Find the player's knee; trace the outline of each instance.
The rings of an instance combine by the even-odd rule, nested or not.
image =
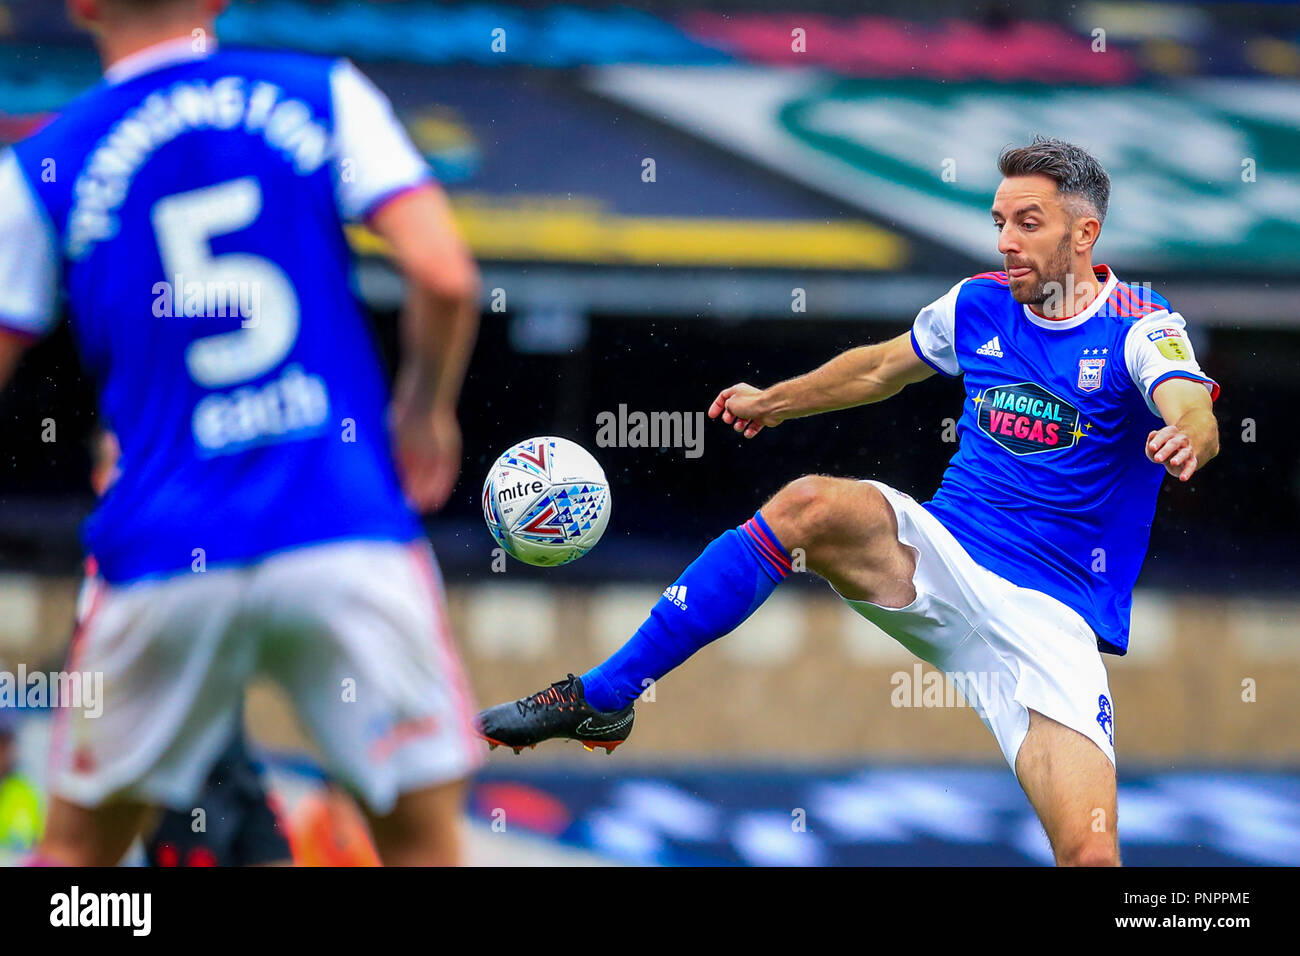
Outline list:
[[[762,509],[763,515],[788,551],[800,547],[813,559],[816,554],[851,541],[855,547],[869,546],[877,536],[892,534],[892,516],[890,505],[877,490],[861,482],[819,475],[806,475],[786,485]]]
[[[1084,867],[1114,867],[1120,864],[1118,849],[1111,838],[1098,836],[1071,842],[1057,852],[1057,864],[1061,866]]]
[[[809,553],[816,549],[835,533],[837,523],[836,512],[835,479],[819,475],[806,475],[791,482],[781,489],[762,510],[763,515],[788,552],[798,547]]]

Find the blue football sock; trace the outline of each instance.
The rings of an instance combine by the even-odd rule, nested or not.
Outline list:
[[[715,538],[654,605],[648,618],[626,644],[602,664],[580,676],[588,702],[599,711],[617,711],[638,697],[648,684],[677,667],[700,648],[734,630],[760,606],[791,571],[790,557],[758,512],[750,521]]]

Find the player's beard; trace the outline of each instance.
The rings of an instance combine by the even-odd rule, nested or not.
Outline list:
[[[1071,265],[1070,246],[1071,235],[1068,230],[1041,269],[1029,263],[1036,271],[1039,280],[1036,285],[1024,285],[1018,288],[1014,279],[1010,284],[1010,290],[1016,302],[1026,305],[1041,305],[1054,296],[1059,299],[1070,286],[1066,284]]]

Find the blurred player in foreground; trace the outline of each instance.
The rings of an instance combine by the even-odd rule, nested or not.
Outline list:
[[[242,687],[259,672],[284,685],[334,774],[364,801],[381,858],[390,865],[458,862],[458,821],[466,775],[476,766],[468,695],[446,624],[441,579],[414,511],[440,508],[459,475],[460,439],[455,408],[477,325],[477,272],[453,225],[445,199],[380,92],[347,61],[216,47],[212,24],[224,0],[69,0],[73,14],[93,29],[105,66],[105,80],[0,159],[0,379],[7,378],[23,347],[52,329],[65,295],[76,344],[122,447],[119,477],[83,531],[100,576],[70,651],[68,669],[104,674],[103,715],[64,708],[57,715],[50,755],[53,801],[41,855],[48,863],[112,865],[122,857],[151,805],[188,807],[238,722]],[[353,288],[344,221],[363,220],[387,242],[409,281],[395,398],[388,404],[381,366]]]
[[[790,572],[796,549],[851,607],[954,680],[996,738],[1047,832],[1058,864],[1118,865],[1113,707],[1100,651],[1122,655],[1127,649],[1132,590],[1146,552],[1157,494],[1165,472],[1185,482],[1218,452],[1217,424],[1211,408],[1219,387],[1200,371],[1185,333],[1185,322],[1158,293],[1126,283],[1091,257],[1109,204],[1109,178],[1097,161],[1078,146],[1038,138],[999,157],[1002,180],[991,209],[1006,270],[966,278],[918,314],[911,331],[885,343],[851,349],[809,374],[763,389],[741,383],[721,391],[708,411],[748,438],[790,419],[881,401],[936,373],[965,377],[959,447],[934,498],[924,504],[882,483],[809,475],[786,485],[745,524],[718,537],[665,593],[634,637],[600,667],[479,715],[488,741],[516,748],[563,736],[611,749],[629,736],[637,695],[704,645],[730,632],[754,612]]]

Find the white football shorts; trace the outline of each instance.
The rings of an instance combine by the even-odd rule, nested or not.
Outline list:
[[[483,746],[473,733],[474,706],[448,626],[441,575],[427,542],[344,541],[323,543],[282,552],[245,567],[215,569],[114,586],[92,577],[85,585],[78,629],[69,651],[68,671],[103,674],[102,714],[69,708],[56,711],[50,751],[50,790],[77,805],[96,806],[111,798],[135,799],[159,806],[185,807],[196,797],[213,763],[241,721],[244,685],[262,674],[279,683],[290,696],[302,723],[320,747],[330,772],[382,816],[402,793],[463,778],[483,761]]]
[[[1077,612],[1045,593],[1016,585],[978,564],[936,517],[907,495],[877,481],[869,481],[887,498],[897,518],[899,540],[918,554],[913,580],[917,597],[906,607],[889,608],[866,601],[845,600],[851,607],[926,662],[945,673],[994,736],[1014,772],[1017,753],[1027,733],[1031,708],[1090,738],[1114,764],[1114,714],[1106,671],[1092,629]]]

